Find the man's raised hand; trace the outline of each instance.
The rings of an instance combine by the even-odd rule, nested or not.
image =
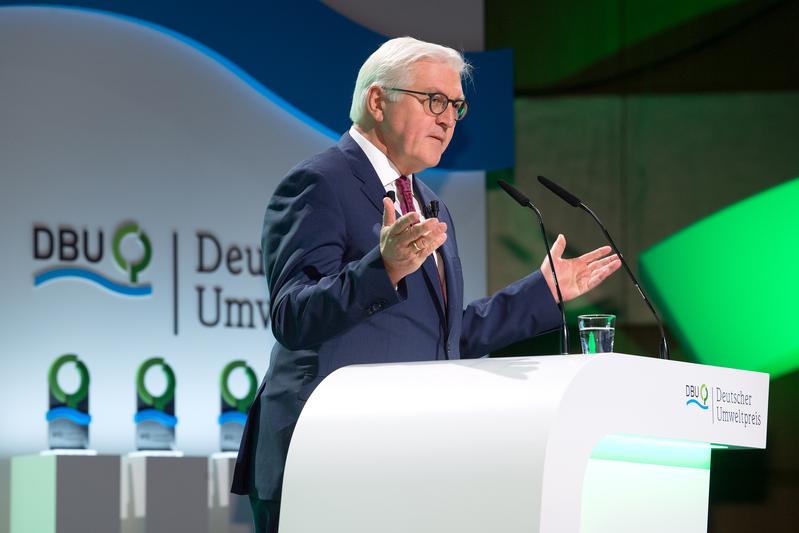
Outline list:
[[[550,250],[557,274],[562,296],[564,301],[569,301],[589,291],[598,285],[621,266],[621,261],[615,254],[610,255],[612,249],[608,246],[604,246],[575,258],[567,259],[562,257],[566,247],[566,238],[562,235],[558,235]],[[548,259],[545,256],[540,268],[553,296],[557,302],[557,294]]]
[[[419,224],[420,216],[418,212],[410,212],[397,219],[393,202],[388,198],[384,198],[383,222],[380,234],[380,252],[387,272],[392,284],[396,286],[401,279],[417,270],[427,258],[431,254],[447,240],[447,225],[432,217]]]

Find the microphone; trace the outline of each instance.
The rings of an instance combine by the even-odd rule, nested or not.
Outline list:
[[[661,334],[660,357],[667,360],[670,358],[668,346],[664,328],[661,320],[654,308],[652,304],[629,267],[624,257],[616,245],[606,228],[594,212],[589,208],[575,196],[545,177],[538,175],[538,181],[556,195],[573,207],[578,207],[585,211],[594,219],[601,229],[612,248],[614,252],[619,258],[625,270],[641,296],[653,315],[655,319]]]
[[[560,310],[562,318],[561,339],[561,354],[565,355],[568,354],[568,327],[566,321],[562,295],[560,289],[554,264],[551,256],[550,247],[546,233],[542,216],[540,212],[525,195],[505,181],[500,179],[498,183],[502,189],[522,206],[530,208],[536,213],[540,226],[547,253],[548,260],[552,273],[555,285],[557,296],[557,303]]]
[[[395,203],[396,201],[396,193],[393,191],[388,191],[384,196],[390,199],[392,203]]]
[[[440,210],[439,201],[435,200],[431,200],[430,203],[429,207],[429,211],[431,218],[438,218],[439,212]]]

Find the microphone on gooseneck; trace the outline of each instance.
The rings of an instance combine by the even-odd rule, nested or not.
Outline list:
[[[632,272],[622,254],[616,245],[606,228],[594,212],[589,208],[575,196],[545,177],[538,175],[538,181],[552,192],[558,196],[573,207],[577,207],[585,211],[594,219],[601,229],[612,248],[614,252],[619,258],[625,270],[654,317],[659,328],[661,336],[660,357],[667,360],[669,359],[669,350],[663,325],[661,320],[636,278]]]
[[[536,213],[540,226],[547,253],[548,260],[555,284],[557,296],[557,303],[560,310],[562,318],[561,341],[561,353],[565,355],[568,354],[568,327],[566,321],[565,313],[561,291],[559,285],[554,263],[551,256],[550,247],[546,233],[542,216],[540,212],[532,203],[529,199],[518,190],[503,180],[498,180],[498,183],[502,189],[522,206],[530,208]]]

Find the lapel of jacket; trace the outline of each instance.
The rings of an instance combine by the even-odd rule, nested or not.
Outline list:
[[[352,138],[349,133],[345,133],[341,138],[338,144],[338,147],[346,158],[352,170],[354,177],[358,179],[361,183],[361,190],[364,194],[378,211],[382,216],[383,210],[383,199],[385,196],[385,190],[377,174],[366,156],[360,147]]]
[[[452,245],[449,238],[440,249],[444,264],[445,279],[447,288],[447,305],[444,304],[438,270],[432,255],[427,258],[423,264],[423,271],[431,285],[435,288],[435,292],[439,306],[444,317],[444,310],[446,310],[445,320],[448,325],[452,324],[449,314],[451,306],[450,303],[456,303],[451,299],[452,293],[452,283],[449,281],[453,279],[451,271]],[[435,193],[415,176],[413,182],[422,210],[429,204],[430,200],[440,200]],[[441,220],[447,223],[448,227],[452,224],[450,220]],[[439,216],[443,215],[440,211]]]

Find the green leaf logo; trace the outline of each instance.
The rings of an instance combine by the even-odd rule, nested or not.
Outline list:
[[[133,223],[126,224],[119,228],[114,235],[112,243],[112,248],[114,259],[122,270],[127,273],[130,279],[131,283],[137,283],[139,273],[148,266],[152,256],[152,249],[150,241],[147,235],[139,228],[138,224]],[[144,250],[143,256],[136,262],[130,262],[121,254],[121,241],[129,235],[135,235],[139,240]]]

